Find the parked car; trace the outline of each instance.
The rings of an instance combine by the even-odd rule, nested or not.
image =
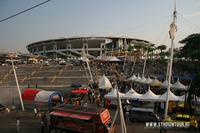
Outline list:
[[[129,120],[134,122],[138,121],[143,122],[156,122],[160,121],[160,119],[157,114],[152,110],[154,109],[144,108],[137,108],[133,107],[133,108],[129,110]]]

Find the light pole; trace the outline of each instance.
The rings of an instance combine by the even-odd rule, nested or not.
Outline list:
[[[175,25],[176,16],[176,12],[177,14],[176,9],[176,4],[175,2],[175,6],[173,14],[173,21],[170,25],[169,35],[170,35],[171,42],[170,57],[169,68],[168,73],[169,71],[168,76],[168,84],[167,91],[166,100],[165,111],[164,118],[166,118],[168,114],[168,108],[169,96],[170,88],[172,73],[172,68],[173,58],[173,54],[174,44],[175,34],[177,30],[176,23]]]
[[[19,85],[17,76],[16,72],[13,61],[12,56],[11,59],[12,67],[14,74],[16,83],[19,95],[22,109],[23,112],[24,110],[24,106],[23,101],[21,95],[21,91]]]

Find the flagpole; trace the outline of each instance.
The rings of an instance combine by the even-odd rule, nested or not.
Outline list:
[[[176,24],[175,26],[176,15],[177,11],[176,13],[176,0],[175,2],[175,6],[173,14],[173,21],[170,25],[169,35],[170,35],[171,42],[170,57],[170,61],[169,68],[168,72],[169,70],[168,77],[168,84],[167,91],[166,100],[165,111],[164,118],[166,118],[168,114],[168,110],[169,96],[170,88],[172,73],[173,56],[174,42],[175,37],[175,33],[177,29]]]

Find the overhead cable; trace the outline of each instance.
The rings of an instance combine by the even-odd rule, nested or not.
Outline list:
[[[47,0],[45,1],[30,8],[24,10],[20,12],[5,18],[1,20],[0,21],[1,22],[3,22],[10,19],[22,14],[28,11],[40,6],[50,1],[51,0]]]

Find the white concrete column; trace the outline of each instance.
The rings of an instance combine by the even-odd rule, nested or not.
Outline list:
[[[43,46],[43,55],[46,56],[46,46]]]
[[[104,53],[105,55],[105,42],[104,42],[100,44],[100,55],[101,57]]]
[[[123,40],[121,39],[117,39],[119,40],[115,43],[118,44],[116,46],[120,52],[120,48],[123,49]]]
[[[88,43],[83,43],[83,54],[88,54]]]
[[[69,43],[65,46],[67,46],[67,49],[71,49],[71,44]]]
[[[54,55],[53,56],[55,57],[52,57],[56,59],[57,57],[57,52],[56,54],[57,49],[57,45],[53,45]]]

